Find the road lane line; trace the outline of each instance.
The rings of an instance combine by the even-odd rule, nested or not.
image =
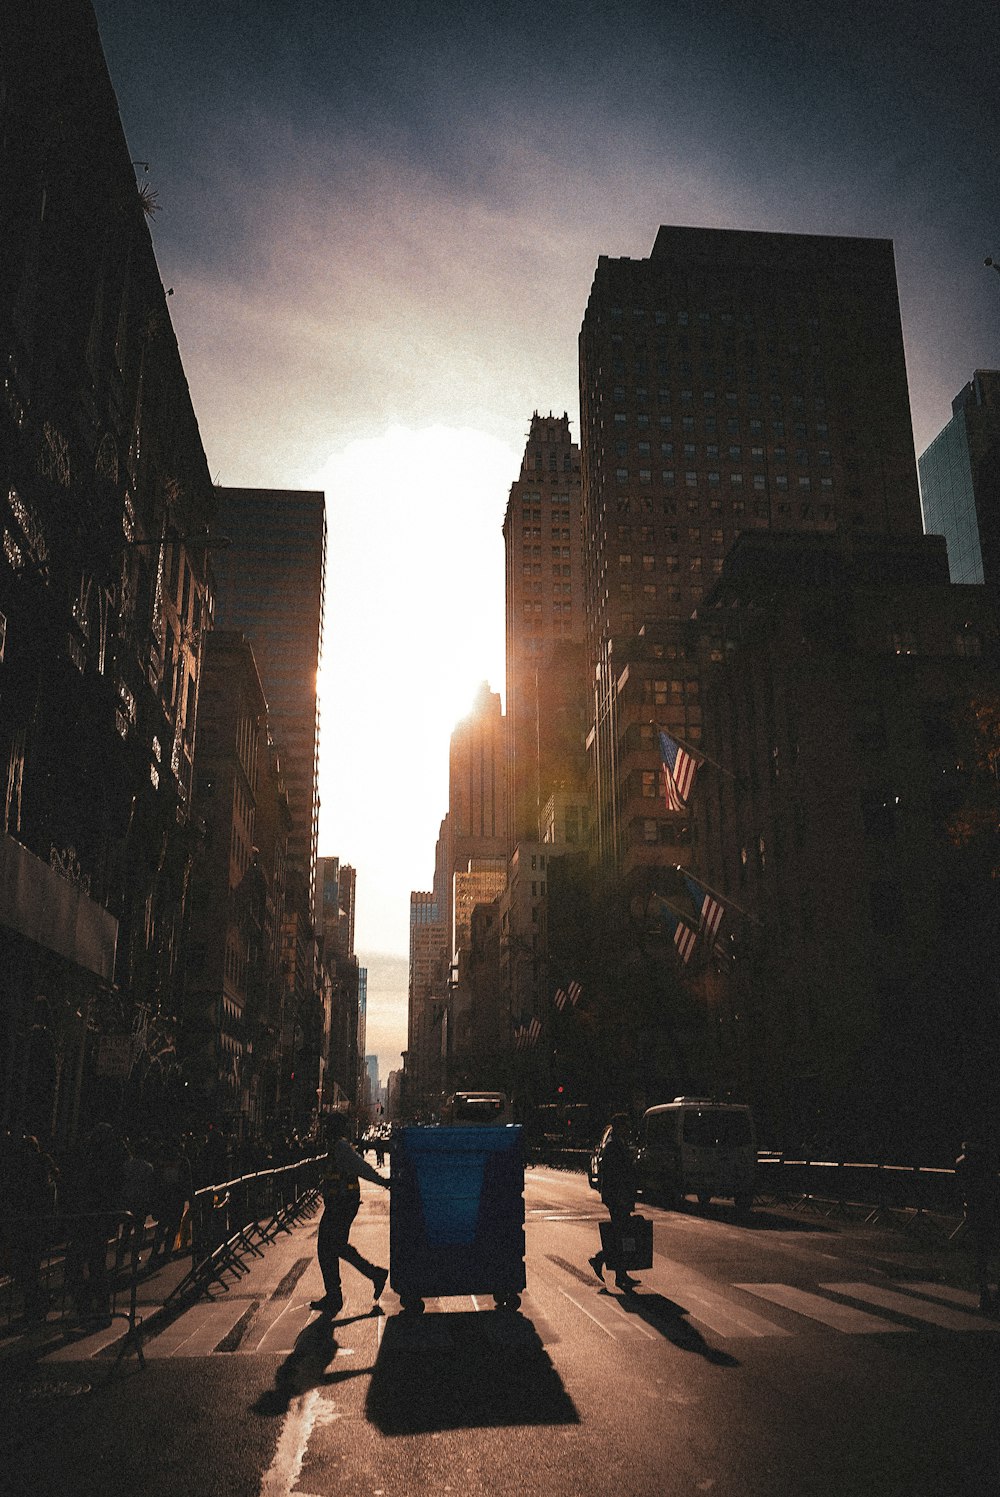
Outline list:
[[[732,1286],[762,1298],[845,1334],[864,1334],[909,1332],[912,1328],[893,1323],[860,1310],[786,1284],[744,1283]]]
[[[579,1310],[590,1319],[612,1340],[618,1339],[612,1331],[599,1319],[593,1315],[571,1295],[560,1286],[556,1286],[561,1294],[566,1298]]]
[[[865,1282],[824,1284],[819,1287],[829,1291],[865,1301],[945,1329],[961,1331],[1000,1332],[1000,1323],[965,1311],[922,1300],[900,1291],[866,1283]]]

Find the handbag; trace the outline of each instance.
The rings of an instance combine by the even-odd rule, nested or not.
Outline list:
[[[653,1252],[653,1225],[650,1219],[634,1214],[620,1225],[612,1221],[601,1221],[600,1226],[602,1249],[607,1263],[614,1271],[623,1272],[652,1268]]]

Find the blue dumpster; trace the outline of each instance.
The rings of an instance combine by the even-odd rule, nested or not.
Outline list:
[[[526,1282],[524,1260],[524,1171],[521,1126],[428,1126],[405,1126],[395,1138],[391,1161],[392,1187],[390,1198],[390,1279],[404,1310],[421,1311],[425,1297],[488,1293],[504,1308],[517,1308]]]

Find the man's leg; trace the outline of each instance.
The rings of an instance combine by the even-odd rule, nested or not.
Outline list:
[[[320,1222],[317,1241],[317,1256],[324,1283],[325,1301],[313,1301],[313,1307],[326,1309],[336,1314],[343,1304],[340,1270],[340,1253],[346,1241],[346,1230],[337,1207],[326,1205]]]

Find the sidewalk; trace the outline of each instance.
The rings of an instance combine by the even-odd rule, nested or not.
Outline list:
[[[127,1335],[129,1328],[130,1286],[128,1279],[113,1274],[112,1319],[109,1325],[95,1329],[67,1315],[52,1311],[44,1322],[19,1321],[0,1329],[0,1377],[7,1377],[13,1369],[26,1370],[41,1358],[56,1354],[69,1353],[61,1359],[71,1360],[74,1348],[86,1343],[86,1357],[114,1346]],[[141,1334],[146,1334],[152,1322],[163,1317],[170,1296],[188,1273],[192,1261],[190,1253],[182,1253],[157,1263],[151,1270],[140,1269],[136,1287],[136,1322]]]

